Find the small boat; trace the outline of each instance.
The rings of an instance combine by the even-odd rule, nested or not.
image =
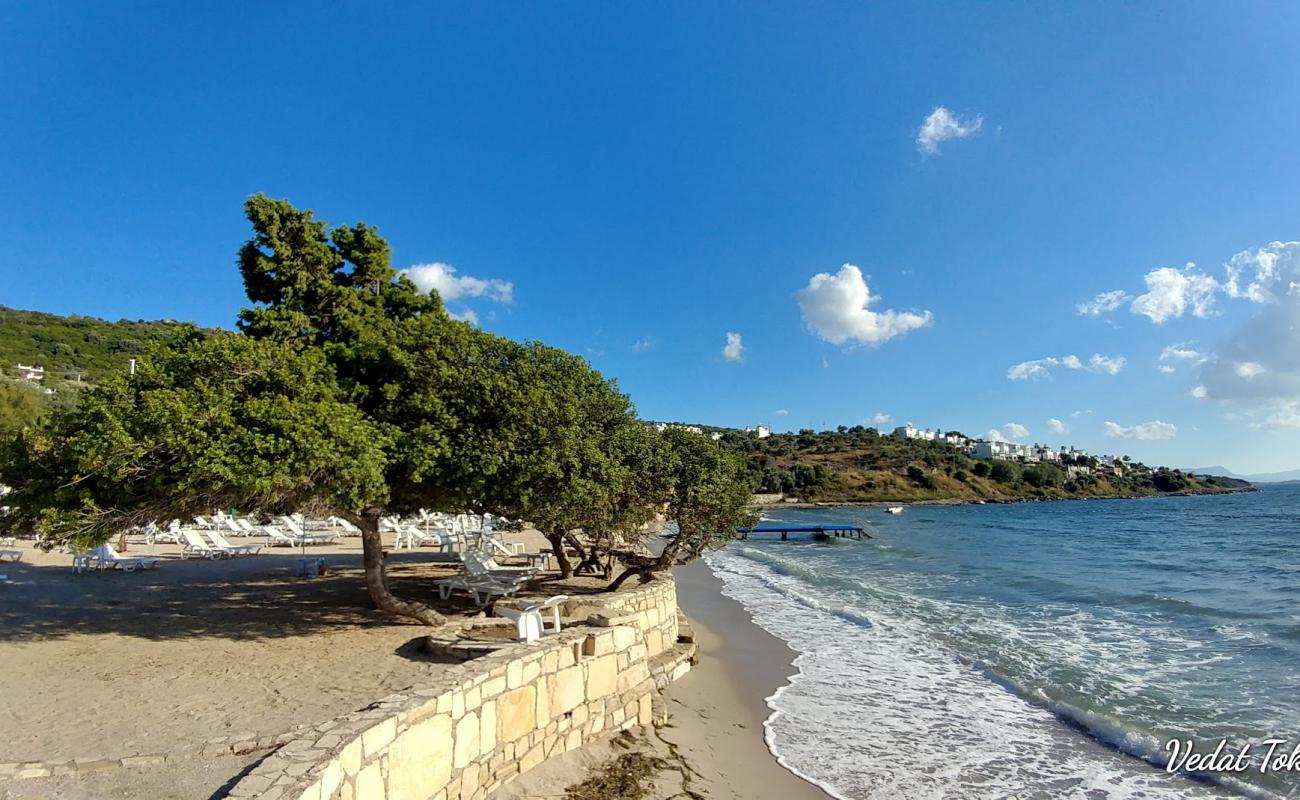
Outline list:
[[[892,506],[886,508],[887,513],[894,514],[901,514],[905,510],[903,506]]]

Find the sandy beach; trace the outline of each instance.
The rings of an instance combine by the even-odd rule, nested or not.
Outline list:
[[[292,578],[300,554],[281,549],[241,559],[180,559],[175,545],[135,546],[130,554],[163,557],[157,570],[73,575],[67,554],[45,554],[22,542],[23,561],[4,565],[0,666],[8,687],[0,698],[0,763],[12,764],[135,759],[130,765],[3,783],[0,798],[147,798],[158,800],[222,797],[227,784],[269,752],[269,738],[350,712],[431,678],[443,664],[417,647],[425,629],[389,619],[372,610],[361,582],[359,540],[312,549],[330,565],[328,575],[310,580]],[[702,562],[677,570],[680,603],[693,622],[701,663],[666,692],[667,726],[633,731],[638,747],[675,765],[656,778],[656,796],[671,797],[685,788],[709,798],[825,798],[820,790],[779,766],[763,744],[764,700],[791,672],[789,648],[751,623],[742,607],[718,593],[719,582]],[[559,797],[589,771],[628,748],[626,736],[551,760],[497,793],[500,798]],[[429,580],[453,568],[427,552],[390,554],[390,580],[396,592],[435,601]],[[455,605],[462,613],[476,613],[463,599]]]
[[[754,624],[743,607],[720,593],[721,582],[702,561],[675,570],[679,605],[690,619],[699,648],[699,665],[664,692],[669,724],[653,729],[636,729],[630,736],[600,743],[551,760],[492,795],[494,800],[564,799],[566,788],[626,752],[642,752],[664,760],[667,766],[655,776],[650,796],[657,800],[694,795],[715,800],[751,800],[757,798],[781,798],[791,800],[828,800],[829,794],[782,767],[766,747],[763,724],[769,713],[765,700],[791,675],[793,653],[785,644]]]

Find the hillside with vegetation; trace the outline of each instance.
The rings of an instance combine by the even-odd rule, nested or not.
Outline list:
[[[113,372],[127,369],[130,358],[144,351],[148,346],[165,338],[177,327],[176,323],[164,321],[108,321],[92,317],[60,315],[0,307],[0,435],[17,430],[54,405],[74,402],[78,392]],[[45,368],[44,377],[38,381],[23,381],[17,371],[18,364]]]
[[[810,502],[908,502],[958,500],[977,501],[1152,496],[1166,494],[1241,491],[1252,487],[1247,481],[1193,474],[1121,459],[1111,466],[1090,455],[1059,463],[1036,463],[974,458],[949,445],[938,442],[899,439],[862,426],[841,427],[834,431],[786,433],[759,438],[752,432],[717,429],[725,446],[745,455],[751,481],[757,493],[778,493]]]

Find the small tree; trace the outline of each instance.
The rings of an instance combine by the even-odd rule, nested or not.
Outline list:
[[[666,451],[650,468],[653,472],[646,480],[664,485],[668,494],[666,517],[676,525],[657,556],[628,566],[610,585],[613,591],[634,575],[648,581],[654,572],[691,561],[735,538],[737,526],[754,525],[755,515],[748,509],[751,493],[743,459],[738,455],[727,451],[707,437],[680,429],[669,429],[660,434]]]

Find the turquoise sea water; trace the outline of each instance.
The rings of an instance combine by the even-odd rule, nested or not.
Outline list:
[[[1300,797],[1300,772],[1247,772],[1195,777],[1165,774],[1166,741],[1191,738],[1206,752],[1223,738],[1262,757],[1265,739],[1285,739],[1287,752],[1300,743],[1300,485],[1242,495],[940,507],[913,506],[897,517],[875,508],[770,510],[767,517],[787,523],[838,522],[866,525],[877,537],[866,542],[740,542],[708,558],[728,594],[746,606],[757,623],[789,643],[799,654],[791,683],[769,700],[768,743],[785,764],[847,798]]]

